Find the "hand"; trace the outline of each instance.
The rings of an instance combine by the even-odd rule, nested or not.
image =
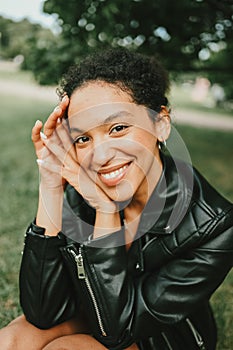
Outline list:
[[[70,136],[66,120],[61,120],[62,117],[69,104],[69,100],[68,96],[65,96],[59,106],[55,108],[48,118],[44,126],[44,133],[42,133],[42,122],[37,121],[32,131],[32,140],[34,144],[38,160],[43,187],[47,187],[47,189],[53,189],[62,188],[62,185],[66,182],[70,183],[89,203],[93,207],[98,211],[108,213],[116,212],[116,205],[96,184],[88,175],[81,165],[78,162],[73,142]]]
[[[60,123],[61,118],[63,117],[64,113],[68,106],[69,100],[68,96],[64,96],[59,106],[58,105],[50,115],[44,125],[44,133],[42,133],[42,129],[43,125],[41,121],[38,120],[35,124],[32,130],[31,138],[34,144],[35,149],[37,157],[38,165],[39,165],[44,161],[51,163],[57,162],[56,158],[48,149],[44,144],[43,138],[50,137],[55,131],[57,127]],[[44,186],[50,189],[62,188],[62,185],[64,185],[64,182],[59,174],[55,174],[47,169],[39,166],[40,170],[41,180]]]
[[[44,134],[41,133],[42,127],[42,123],[38,121],[35,125],[32,132],[32,139],[34,143],[41,175],[41,187],[38,214],[38,222],[44,224],[44,227],[49,227],[48,234],[56,234],[61,226],[61,191],[63,194],[63,186],[65,182],[70,183],[96,211],[96,216],[95,227],[93,237],[98,237],[110,232],[116,231],[121,227],[120,218],[116,205],[93,180],[88,175],[81,165],[78,162],[75,149],[67,125],[66,120],[60,121],[68,105],[69,101],[68,97],[65,97],[58,108],[53,111],[44,125]],[[54,192],[58,198],[56,201]]]
[[[49,138],[42,137],[43,144],[46,148],[46,157],[44,157],[40,163],[41,167],[45,171],[54,173],[58,178],[63,179],[69,183],[82,195],[84,199],[88,201],[90,205],[98,211],[108,213],[116,212],[116,205],[104,192],[87,173],[83,167],[78,162],[75,149],[73,144],[73,140],[71,139],[66,121],[64,119],[61,123],[56,125],[56,129]]]

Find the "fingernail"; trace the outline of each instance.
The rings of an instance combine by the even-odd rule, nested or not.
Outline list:
[[[61,122],[61,118],[58,118],[57,121],[58,124],[62,123]]]
[[[41,122],[42,121],[38,120],[35,122],[35,126],[38,126]]]
[[[60,106],[56,106],[54,109],[54,112],[61,112],[61,110]]]
[[[39,165],[44,163],[44,161],[40,159],[36,159],[36,161]]]
[[[66,101],[68,98],[68,96],[66,94],[64,97],[63,95],[62,101]]]
[[[40,132],[40,135],[42,139],[46,140],[47,138],[47,136],[42,132]]]

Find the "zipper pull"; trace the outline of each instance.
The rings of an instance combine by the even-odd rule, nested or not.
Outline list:
[[[80,250],[79,254],[77,254],[72,250],[70,250],[70,251],[74,258],[76,263],[77,269],[78,278],[81,279],[85,279],[86,276],[83,262],[83,258]]]
[[[85,279],[86,275],[85,277],[85,271],[83,262],[83,258],[80,252],[77,256],[76,254],[75,260],[77,265],[78,278],[81,279]]]

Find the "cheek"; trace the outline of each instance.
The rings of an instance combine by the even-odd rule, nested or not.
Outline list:
[[[90,158],[91,156],[90,151],[89,151],[86,149],[81,149],[77,147],[75,147],[76,151],[77,160],[78,164],[80,164],[83,168],[87,168],[89,163],[90,163]]]
[[[135,143],[141,145],[141,147],[147,149],[151,151],[152,150],[156,147],[157,139],[153,130],[149,131],[147,130],[139,129],[134,133],[133,140]]]
[[[134,154],[136,158],[141,158],[145,157],[146,159],[155,155],[156,153],[157,146],[156,145],[156,138],[146,134],[146,135],[134,139],[130,142],[129,142],[126,149],[129,154]]]

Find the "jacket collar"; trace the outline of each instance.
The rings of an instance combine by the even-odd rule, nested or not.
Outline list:
[[[168,156],[161,154],[161,158],[163,163],[163,171],[159,181],[148,202],[143,211],[137,236],[141,236],[145,233],[162,234],[170,234],[179,224],[185,215],[189,207],[192,195],[193,185],[193,168],[188,164],[176,159],[175,160]]]

